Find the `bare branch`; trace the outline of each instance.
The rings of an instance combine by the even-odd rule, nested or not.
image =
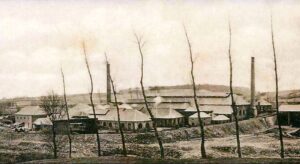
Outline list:
[[[71,133],[70,124],[70,120],[68,108],[68,105],[66,96],[65,81],[63,69],[61,67],[61,73],[63,84],[64,98],[65,106],[67,117],[68,122],[67,125],[68,132],[69,148],[69,158],[73,157],[72,156],[71,153],[72,155],[72,144]]]
[[[141,41],[141,37],[139,37],[135,32],[134,34],[137,42],[139,53],[140,53],[141,61],[141,65],[140,70],[141,68],[141,74],[140,83],[144,100],[146,108],[150,116],[152,121],[153,121],[153,127],[155,134],[157,140],[160,148],[160,153],[162,160],[164,157],[164,150],[163,146],[162,141],[158,133],[156,124],[154,116],[148,105],[147,98],[145,92],[143,81],[144,73],[144,55],[142,49]]]
[[[228,53],[230,69],[230,93],[231,97],[232,105],[231,104],[232,107],[236,129],[236,135],[237,147],[238,157],[241,158],[242,158],[242,156],[240,144],[239,131],[239,127],[237,113],[237,109],[236,104],[234,98],[232,79],[233,79],[233,68],[232,64],[231,49],[231,37],[232,33],[231,32],[231,28],[230,19],[228,19],[229,38]]]
[[[95,123],[94,121],[94,123],[97,128],[96,133],[97,140],[98,156],[101,156],[100,141],[99,133],[98,131],[97,120],[95,111],[95,107],[93,101],[93,80],[89,65],[87,57],[86,49],[85,44],[86,43],[82,42],[83,53],[85,58],[85,62],[88,72],[90,80],[91,87],[90,94],[90,100],[92,107],[94,118]]]
[[[284,158],[284,150],[283,137],[281,123],[280,115],[279,110],[278,92],[278,75],[277,60],[275,47],[274,34],[273,29],[273,25],[272,12],[270,17],[271,21],[271,31],[272,45],[274,61],[274,70],[275,74],[276,92],[276,98],[275,96],[276,102],[276,109],[277,119],[279,131],[279,136],[281,150],[280,148],[280,154],[281,158]]]
[[[205,142],[204,125],[202,120],[200,116],[200,111],[197,98],[196,89],[197,91],[196,87],[194,75],[194,62],[193,58],[192,47],[190,41],[185,25],[183,24],[184,31],[189,50],[189,56],[191,64],[191,70],[190,72],[192,80],[193,91],[194,97],[193,95],[195,105],[196,107],[198,119],[199,124],[201,133],[201,154],[202,158],[207,158],[206,153],[205,146]]]

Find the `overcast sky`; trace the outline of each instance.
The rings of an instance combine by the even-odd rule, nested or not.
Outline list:
[[[191,39],[193,51],[196,58],[195,74],[197,83],[229,85],[228,53],[228,14],[232,25],[232,53],[234,65],[234,85],[250,87],[250,62],[251,56],[256,57],[256,87],[258,91],[274,91],[274,84],[273,57],[270,30],[270,15],[272,7],[275,38],[279,67],[279,89],[300,89],[300,1],[244,1],[240,0],[226,1],[173,1],[169,0],[153,1],[73,1],[69,0],[61,1],[18,1],[0,1],[0,97],[31,96],[45,95],[52,90],[58,93],[62,94],[60,67],[64,69],[68,94],[87,93],[90,87],[88,77],[80,44],[83,39],[86,43],[88,56],[94,78],[95,91],[105,92],[105,75],[104,52],[107,52],[111,65],[112,74],[118,89],[130,88],[139,86],[140,71],[139,70],[140,58],[134,36],[133,31],[143,36],[146,41],[144,49],[145,57],[145,82],[146,86],[163,85],[173,85],[190,83],[188,51],[182,24],[186,26]]]

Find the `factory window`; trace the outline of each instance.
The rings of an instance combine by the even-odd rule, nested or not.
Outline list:
[[[150,130],[150,124],[148,123],[146,123],[146,129],[149,130]]]
[[[106,127],[106,122],[103,122],[103,126]]]
[[[131,130],[132,126],[131,128],[132,124],[130,123],[128,123],[128,130]]]
[[[143,127],[143,126],[140,122],[138,125],[138,129],[142,129]]]
[[[109,127],[112,127],[112,123],[109,123]]]

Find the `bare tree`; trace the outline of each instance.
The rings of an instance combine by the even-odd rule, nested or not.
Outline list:
[[[62,100],[60,99],[58,95],[57,95],[52,92],[52,94],[50,94],[47,96],[45,96],[41,97],[41,103],[40,107],[42,108],[49,118],[52,123],[51,131],[52,137],[53,150],[54,158],[56,158],[58,157],[57,153],[57,149],[56,134],[54,121],[59,119],[62,116],[63,106]]]
[[[73,157],[72,156],[72,144],[71,133],[70,120],[68,106],[66,95],[65,82],[64,73],[62,67],[61,70],[61,74],[63,83],[64,99],[64,105],[67,117],[68,123],[67,121],[67,126],[68,132],[67,132],[69,143],[69,158]]]
[[[202,158],[207,158],[206,154],[205,145],[205,138],[204,125],[202,120],[200,116],[200,111],[197,98],[196,87],[194,75],[194,61],[193,57],[192,48],[187,31],[184,25],[184,30],[188,46],[189,50],[189,56],[191,64],[191,68],[190,72],[192,80],[193,91],[194,97],[193,95],[195,105],[196,107],[198,119],[199,124],[201,133],[201,154]]]
[[[284,150],[283,137],[281,123],[280,115],[279,111],[278,94],[278,77],[277,60],[275,48],[274,34],[273,30],[273,26],[272,13],[271,15],[271,33],[272,41],[272,45],[274,60],[274,66],[275,76],[276,90],[276,94],[275,98],[276,104],[276,109],[277,119],[279,131],[280,147],[281,147],[280,152],[280,157],[283,158],[284,158]]]
[[[157,129],[157,127],[154,115],[153,116],[152,112],[149,107],[148,104],[146,96],[143,82],[144,72],[144,57],[142,49],[145,43],[142,39],[142,37],[139,37],[136,33],[134,34],[136,39],[140,55],[141,59],[141,65],[140,70],[141,68],[141,74],[140,83],[144,100],[145,104],[145,106],[150,116],[153,123],[153,127],[155,134],[157,140],[160,148],[160,154],[162,159],[164,159],[164,149],[161,137],[159,135]]]
[[[233,84],[233,67],[232,63],[231,48],[231,28],[230,19],[228,23],[229,29],[229,40],[228,55],[229,59],[230,73],[230,92],[232,105],[231,106],[233,110],[234,119],[236,128],[236,135],[237,147],[238,157],[241,158],[242,158],[241,148],[240,146],[239,129],[239,125],[237,115],[237,108],[236,103],[234,98],[233,87],[232,82]]]
[[[123,131],[123,127],[120,120],[120,112],[117,98],[116,91],[115,87],[114,82],[110,74],[108,75],[111,82],[112,87],[115,101],[116,106],[117,110],[117,114],[118,124],[119,129],[122,141],[123,153],[123,155],[126,157],[127,156],[127,152],[125,144],[125,139]],[[106,62],[108,65],[108,60],[106,55],[105,53]]]
[[[96,127],[96,131],[97,143],[98,152],[98,156],[102,156],[101,155],[100,138],[99,135],[97,123],[97,120],[95,111],[95,107],[93,101],[93,80],[89,65],[87,57],[86,49],[85,44],[86,43],[82,42],[82,46],[85,59],[85,63],[87,68],[90,80],[91,88],[89,95],[90,95],[90,100],[93,112],[94,120],[95,122],[94,123]]]

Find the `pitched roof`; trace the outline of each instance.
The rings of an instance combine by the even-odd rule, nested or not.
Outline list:
[[[38,106],[28,106],[23,108],[18,112],[14,114],[17,115],[46,115],[46,113],[42,110],[44,109],[42,109]]]
[[[90,106],[86,104],[80,104],[82,103],[75,105],[74,107],[69,109],[69,113],[70,117],[77,116],[87,116],[91,113],[93,113],[92,108],[91,106],[90,108]]]
[[[228,95],[227,97],[217,98],[200,98],[198,99],[198,103],[201,105],[230,105],[232,104],[231,99],[232,98]],[[234,95],[234,100],[235,98],[236,105],[249,105],[251,104],[242,97],[243,96]]]
[[[300,105],[282,105],[279,107],[279,111],[282,112],[300,112]]]
[[[211,116],[204,112],[200,112],[200,117],[203,118],[210,118]],[[198,118],[198,113],[194,113],[196,114],[191,115],[190,118]]]
[[[188,96],[184,97],[180,96],[160,96],[163,98],[152,97],[148,97],[147,100],[149,104],[156,104],[154,103],[161,104],[166,103],[179,104],[183,104],[185,103],[192,104],[194,103],[193,98],[193,96]],[[201,97],[201,96],[197,98],[198,102],[198,104],[203,105],[231,105],[231,99],[230,95],[226,93],[222,96],[205,96]],[[238,95],[234,95],[235,101],[237,105],[250,105],[250,103],[244,99],[244,97]],[[142,99],[129,99],[127,102],[127,103],[132,104],[140,104],[144,103],[144,100]],[[159,103],[157,103],[158,101],[159,99]]]
[[[232,114],[233,112],[232,107],[230,105],[222,106],[215,106],[209,105],[205,105],[203,106],[199,106],[199,110],[202,112],[203,111],[208,112],[212,112],[216,114]],[[197,111],[195,107],[189,107],[184,111],[189,112],[195,112]]]
[[[39,118],[35,120],[33,124],[36,125],[52,125],[52,123],[50,119],[48,118],[50,117],[47,117],[43,118]]]
[[[231,120],[229,118],[223,115],[219,115],[211,119],[214,121],[224,121]]]
[[[190,103],[161,103],[157,105],[156,106],[151,104],[150,105],[151,107],[154,106],[157,108],[165,108],[180,109],[185,109],[190,106]]]
[[[153,99],[154,103],[156,106],[166,100],[163,99],[165,98],[160,97],[162,96],[158,96]]]
[[[168,119],[176,118],[180,118],[184,117],[184,116],[175,110],[171,108],[152,108],[151,110],[153,115],[154,115],[155,118]],[[148,111],[146,114],[150,115],[149,114]]]
[[[109,109],[107,109],[111,106],[107,105],[96,105],[95,108],[95,114],[98,115],[104,115],[108,113]],[[93,112],[88,114],[91,114],[89,115],[93,114]]]
[[[110,105],[106,104],[105,105],[99,104],[95,106],[95,109],[107,109],[111,106]]]
[[[131,106],[125,103],[120,105],[119,106],[120,110],[121,108],[126,109],[133,109]]]
[[[149,116],[137,110],[131,109],[124,109],[124,108],[119,110],[120,114],[120,119],[121,121],[134,122],[147,121],[151,121],[151,120]],[[106,115],[102,116],[99,115],[97,116],[98,120],[109,121],[118,121],[117,110],[115,107],[114,109],[110,109],[108,113]]]

